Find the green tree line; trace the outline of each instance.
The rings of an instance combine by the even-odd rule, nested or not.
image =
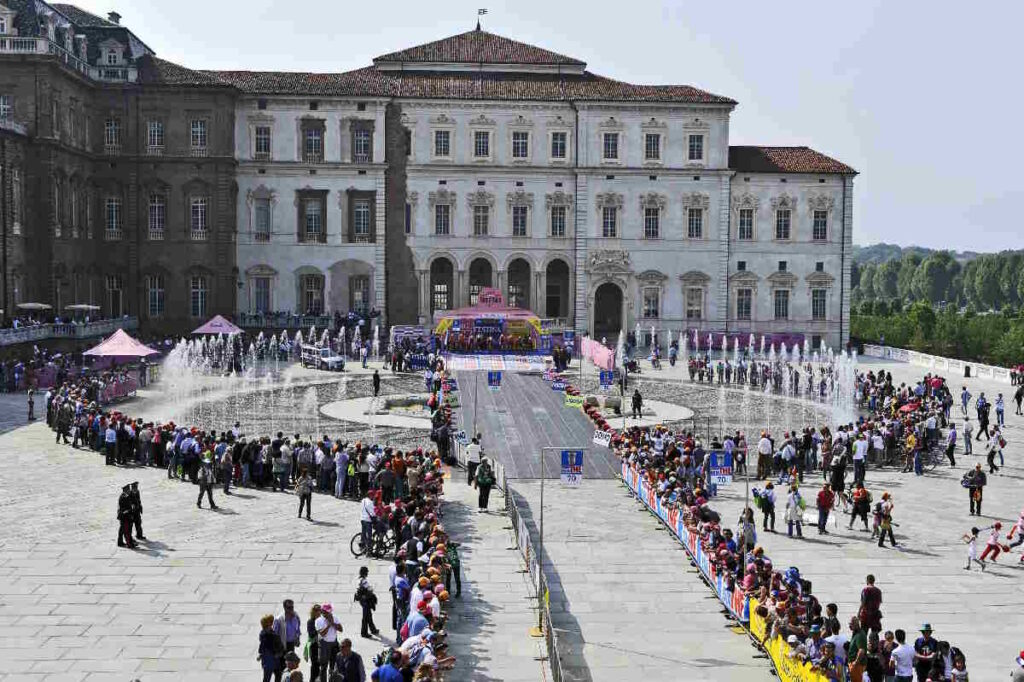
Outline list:
[[[854,266],[851,278],[852,289],[851,334],[856,341],[875,344],[884,338],[886,344],[934,354],[1005,366],[1024,362],[1024,252],[1006,252],[980,255],[966,262],[957,261],[951,252],[941,251],[922,256],[914,253],[879,264],[870,263]]]

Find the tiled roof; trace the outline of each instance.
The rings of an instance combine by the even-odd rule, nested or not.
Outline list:
[[[391,96],[395,94],[395,78],[379,73],[373,66],[353,71],[340,73],[270,72],[240,71],[203,71],[202,73],[250,94],[281,94],[330,96],[335,95]]]
[[[119,25],[91,13],[71,4],[55,3],[50,3],[53,7],[78,26],[85,28],[105,28],[118,27]]]
[[[196,71],[151,55],[145,55],[138,60],[139,76],[140,82],[146,84],[184,86],[207,86],[224,87],[228,85],[221,80],[204,72]]]
[[[729,146],[729,168],[743,172],[813,173],[828,174],[856,174],[856,170],[834,159],[807,147],[737,146]]]
[[[374,63],[389,62],[485,63],[492,64],[572,65],[577,66],[586,66],[582,61],[527,44],[477,29],[413,47],[383,55],[374,59]]]
[[[380,71],[372,66],[363,69],[337,74],[318,74],[285,72],[211,71],[202,72],[252,94],[338,95],[373,96],[438,99],[470,99],[512,101],[612,101],[735,104],[734,100],[685,85],[634,85],[606,78],[587,72],[577,75],[459,72],[416,72]]]

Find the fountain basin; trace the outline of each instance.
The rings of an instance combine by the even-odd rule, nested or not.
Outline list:
[[[404,396],[394,396],[386,398],[364,397],[330,402],[319,407],[320,413],[333,419],[375,426],[388,426],[411,429],[431,430],[430,411],[425,407],[429,394]],[[423,407],[421,412],[416,411],[416,407]]]

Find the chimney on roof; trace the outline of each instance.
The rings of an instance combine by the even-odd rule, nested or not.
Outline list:
[[[108,13],[108,19],[111,23],[116,24],[120,24],[121,15],[118,13],[113,11]]]

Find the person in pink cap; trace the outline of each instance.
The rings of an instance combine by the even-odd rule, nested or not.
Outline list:
[[[333,606],[329,603],[324,603],[321,608],[321,614],[316,620],[314,624],[318,634],[319,654],[319,660],[321,679],[327,680],[336,667],[336,658],[338,651],[338,633],[344,629],[333,612]]]

